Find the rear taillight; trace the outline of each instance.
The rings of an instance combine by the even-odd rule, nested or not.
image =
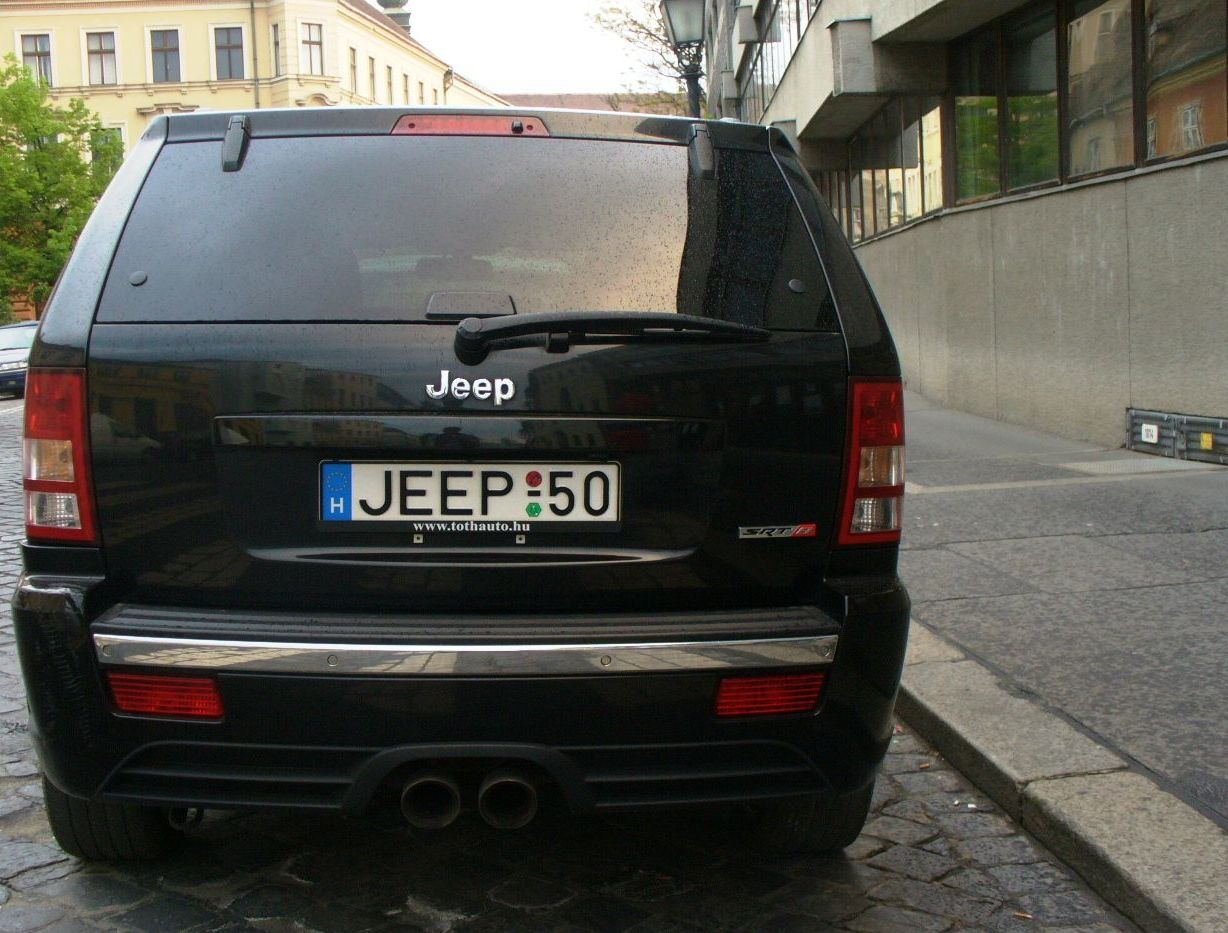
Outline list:
[[[840,545],[872,544],[898,542],[900,538],[901,506],[904,490],[904,416],[902,383],[898,381],[872,381],[852,380],[850,384],[850,433],[849,460],[846,466],[846,483],[838,539]]]
[[[23,484],[25,492],[27,538],[33,542],[64,542],[97,543],[97,538],[88,443],[85,374],[82,370],[29,369],[26,385]]]
[[[717,694],[715,712],[718,717],[769,715],[808,712],[816,707],[826,681],[826,673],[818,672],[809,674],[725,678],[721,680]]]
[[[522,136],[547,137],[551,134],[538,118],[512,115],[444,114],[419,114],[406,114],[400,118],[392,130],[391,135],[508,136]]]
[[[215,682],[208,678],[134,674],[111,672],[107,675],[117,710],[128,713],[185,718],[221,719],[224,711],[221,697]]]

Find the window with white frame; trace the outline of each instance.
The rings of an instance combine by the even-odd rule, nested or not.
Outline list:
[[[117,85],[117,67],[115,33],[107,30],[107,32],[90,32],[86,34],[89,85]]]
[[[51,49],[50,34],[42,33],[40,34],[22,34],[21,39],[22,62],[37,82],[50,87],[53,83],[52,74]]]
[[[1187,151],[1202,148],[1205,144],[1203,130],[1203,119],[1202,106],[1200,102],[1187,105],[1181,110],[1180,121],[1183,148]]]
[[[301,66],[304,73],[314,75],[323,75],[323,28],[321,23],[302,23],[300,28],[301,40]]]
[[[214,32],[215,46],[216,80],[236,80],[243,79],[245,75],[244,67],[243,32],[241,27],[215,27]]]
[[[357,50],[353,47],[349,47],[349,84],[352,92],[357,93]]]
[[[179,35],[178,29],[155,29],[150,31],[151,75],[153,83],[181,82]]]

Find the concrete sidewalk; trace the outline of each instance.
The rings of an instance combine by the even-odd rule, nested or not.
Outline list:
[[[901,715],[986,792],[1114,904],[1146,929],[1222,930],[1228,913],[1228,666],[1228,469],[1100,448],[948,410],[911,394],[908,399],[908,494],[901,571],[914,597],[914,634],[899,707]]]

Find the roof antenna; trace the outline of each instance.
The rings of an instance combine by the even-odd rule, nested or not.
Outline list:
[[[242,166],[249,146],[251,129],[249,116],[245,114],[231,116],[223,139],[222,156],[222,172],[237,172]]]

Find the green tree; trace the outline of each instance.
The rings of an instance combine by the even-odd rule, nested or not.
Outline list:
[[[48,93],[12,55],[7,55],[0,70],[0,322],[11,316],[11,296],[24,294],[37,302],[45,300],[96,202],[122,160],[122,144],[117,134],[103,128],[97,116],[88,110],[81,99],[72,99],[64,109],[53,105]]]

